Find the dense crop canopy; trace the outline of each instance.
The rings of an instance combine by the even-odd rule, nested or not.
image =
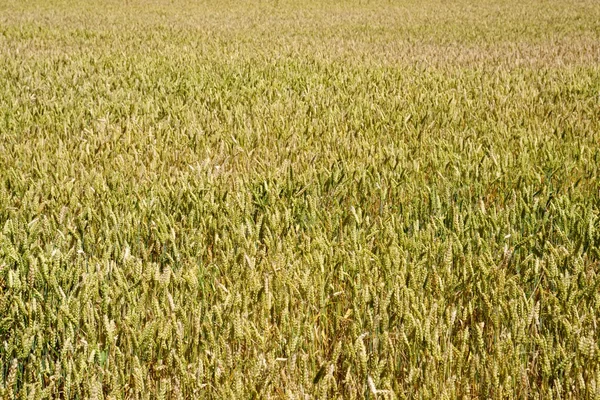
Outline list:
[[[0,2],[0,397],[9,399],[356,398],[600,398],[600,5],[596,0],[407,1],[259,0],[251,2],[138,0],[4,0]]]

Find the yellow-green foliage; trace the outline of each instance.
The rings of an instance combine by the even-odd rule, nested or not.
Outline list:
[[[0,8],[0,397],[10,399],[366,398],[600,398],[600,5],[597,0],[405,1],[288,0],[220,1],[170,0],[2,0]]]

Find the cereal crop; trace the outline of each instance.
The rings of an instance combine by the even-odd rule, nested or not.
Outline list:
[[[0,399],[473,399],[600,399],[600,3],[596,0],[252,0],[1,0],[0,5]]]

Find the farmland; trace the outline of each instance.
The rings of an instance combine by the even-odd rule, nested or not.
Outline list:
[[[136,0],[3,0],[0,4],[0,399],[42,399],[341,398],[345,399],[458,398],[600,398],[600,14],[600,3],[594,0],[409,1],[282,0],[230,1]]]

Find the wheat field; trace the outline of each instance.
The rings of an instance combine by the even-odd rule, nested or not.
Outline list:
[[[5,399],[600,399],[600,4],[595,0],[361,0],[119,0],[4,0],[0,2],[0,398]]]

